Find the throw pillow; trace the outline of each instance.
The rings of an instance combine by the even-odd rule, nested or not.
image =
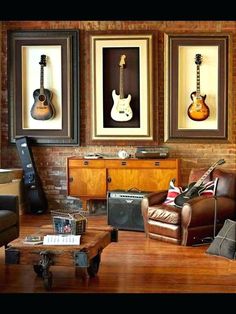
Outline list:
[[[185,190],[182,189],[182,187],[176,187],[174,184],[175,180],[174,179],[170,181],[168,193],[166,199],[163,203],[163,204],[170,205],[175,205],[174,200],[177,196],[184,192]]]
[[[215,195],[218,179],[219,178],[215,178],[215,180],[211,181],[208,182],[201,186],[203,187],[199,190],[199,195],[209,196],[213,196]]]
[[[174,200],[178,195],[187,191],[188,187],[185,189],[184,189],[181,187],[177,187],[174,185],[174,181],[176,180],[171,180],[170,183],[168,193],[166,199],[163,203],[163,204],[170,205],[175,205]],[[202,185],[198,192],[199,196],[201,195],[208,196],[214,196],[215,194],[218,179],[217,177],[214,181],[210,181]]]
[[[206,252],[206,253],[225,257],[229,259],[236,259],[236,222],[232,220],[228,219],[226,219],[223,226],[213,241],[208,248]]]

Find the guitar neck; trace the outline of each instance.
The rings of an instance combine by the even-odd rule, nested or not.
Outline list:
[[[197,187],[201,186],[201,185],[204,181],[207,176],[211,173],[218,164],[218,162],[217,162],[211,166],[197,182],[196,182],[194,186]]]
[[[196,88],[196,97],[199,98],[200,98],[200,67],[201,66],[197,65],[197,69],[196,74],[197,72]]]
[[[122,99],[124,98],[124,94],[123,83],[124,77],[123,79],[124,74],[123,69],[124,69],[122,65],[120,68],[120,75],[119,90],[120,98]]]
[[[43,65],[41,65],[40,74],[40,94],[44,94],[44,69]]]

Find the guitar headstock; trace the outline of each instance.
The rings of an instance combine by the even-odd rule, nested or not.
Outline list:
[[[46,66],[46,55],[41,55],[41,59],[39,63],[41,66]]]
[[[124,67],[125,63],[126,55],[121,55],[119,65],[120,67]]]
[[[196,54],[195,57],[195,64],[197,65],[201,65],[202,61],[202,55],[200,54]]]
[[[226,163],[225,162],[225,160],[224,159],[220,159],[217,163],[219,165]]]

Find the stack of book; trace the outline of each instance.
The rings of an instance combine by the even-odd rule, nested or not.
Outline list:
[[[24,244],[28,244],[33,245],[43,244],[43,237],[38,235],[29,235],[27,236],[26,236],[24,240]]]

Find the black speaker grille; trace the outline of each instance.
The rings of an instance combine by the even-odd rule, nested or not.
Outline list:
[[[122,227],[124,227],[128,225],[129,221],[129,216],[127,213],[127,208],[124,206],[120,206],[120,203],[115,204],[117,203],[112,202],[109,206],[108,215],[109,224],[113,226]]]
[[[125,192],[116,191],[112,192],[108,192],[107,199],[108,224],[113,226],[119,229],[125,230],[144,231],[144,226],[143,219],[141,211],[141,202],[143,198],[147,193],[143,192],[137,194],[137,192],[131,193],[133,192]]]

